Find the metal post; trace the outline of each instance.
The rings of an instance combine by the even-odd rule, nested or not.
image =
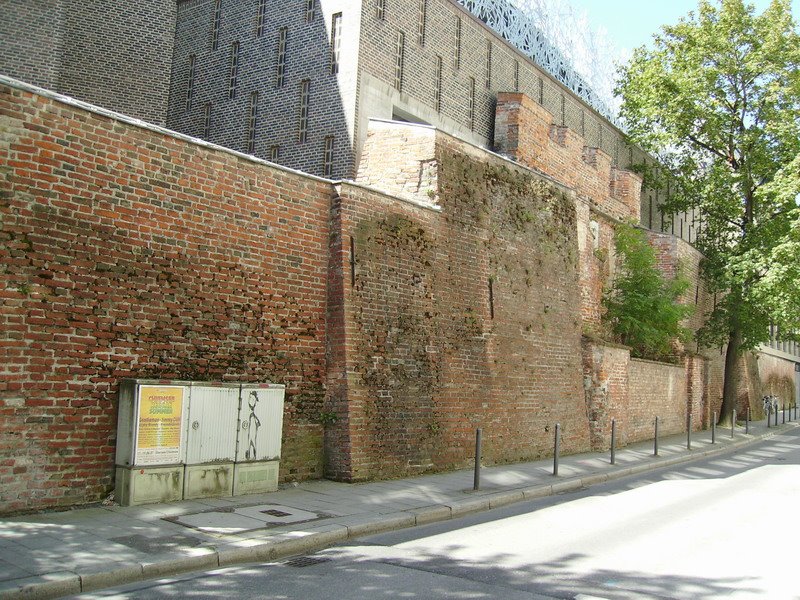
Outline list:
[[[477,491],[480,487],[480,479],[481,459],[482,431],[479,427],[476,431],[475,454],[474,481],[473,490]]]
[[[733,413],[731,428],[731,438],[734,438],[735,430],[736,419],[737,415],[737,412],[734,408]]]
[[[687,449],[691,451],[691,441],[692,421],[692,416],[690,412],[687,417]]]
[[[713,419],[711,425],[712,425],[711,432],[711,443],[715,445],[716,430],[717,414],[715,411],[713,414]]]
[[[782,415],[782,424],[785,424],[786,422],[786,406],[784,402],[783,406]]]
[[[768,406],[767,411],[767,427],[770,428],[771,426],[772,409],[772,405],[771,402]]]
[[[658,441],[659,431],[659,418],[657,415],[655,418],[654,445],[654,456],[658,456],[659,452]]]
[[[778,410],[776,405],[775,410],[775,419],[774,423],[777,428],[778,425]]]
[[[612,418],[611,427],[611,436],[610,459],[610,464],[615,465],[615,457],[616,435],[616,420]]]
[[[554,440],[554,451],[553,474],[554,476],[558,476],[559,463],[560,443],[560,424],[556,423],[555,427]]]
[[[746,417],[746,429],[745,433],[749,435],[749,426],[751,414],[750,409],[750,407],[747,408]]]

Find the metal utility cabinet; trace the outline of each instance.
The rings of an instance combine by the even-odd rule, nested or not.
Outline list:
[[[183,499],[265,492],[277,489],[285,386],[273,384],[239,384],[175,381],[123,380],[120,387],[116,465],[116,498],[123,505],[171,501]]]

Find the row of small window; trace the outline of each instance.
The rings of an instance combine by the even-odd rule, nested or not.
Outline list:
[[[403,89],[405,53],[405,32],[399,31],[396,36],[395,53],[395,64],[394,87],[400,93]],[[442,100],[443,68],[443,58],[437,54],[434,71],[434,107],[437,112],[441,112]],[[469,76],[468,117],[470,129],[475,130],[476,79]],[[487,89],[491,89],[492,77],[492,41],[487,41],[485,55],[485,85]],[[519,91],[519,61],[515,60],[514,69],[514,90]],[[460,19],[458,19],[459,26],[456,30],[457,46],[460,50]],[[456,55],[456,60],[460,61],[460,51]]]
[[[256,90],[250,94],[246,126],[245,143],[246,151],[252,155],[255,151],[259,104],[259,94]],[[306,143],[308,136],[308,127],[310,92],[310,80],[302,80],[300,91],[300,107],[298,123],[298,142]],[[334,153],[334,136],[330,135],[324,138],[323,165],[323,176],[328,177],[332,176]],[[203,105],[202,139],[210,138],[212,104],[209,102]],[[279,145],[270,146],[269,160],[276,162],[279,160]]]
[[[287,55],[288,27],[282,27],[279,31],[277,50],[276,75],[276,87],[280,88],[285,85],[287,70]],[[333,75],[339,72],[341,39],[341,21],[342,13],[332,15],[330,71]],[[240,43],[236,41],[231,43],[228,84],[228,96],[231,100],[236,97],[240,59]],[[196,55],[192,54],[189,59],[187,85],[186,110],[191,110],[194,93],[197,66]]]
[[[332,15],[331,20],[329,64],[330,73],[335,74],[339,73],[341,50],[342,24],[342,12]],[[288,27],[281,27],[278,32],[278,37],[276,49],[276,87],[283,87],[286,78],[287,68]],[[229,94],[230,98],[235,97],[236,83],[238,72],[240,43],[236,41],[231,44],[230,67],[230,83]],[[190,90],[195,76],[194,67],[194,54],[190,58]],[[218,38],[216,25],[214,31],[212,47],[215,51],[218,47]],[[312,19],[314,13],[313,2],[309,2],[309,13]],[[262,22],[263,13],[259,7],[259,23]],[[218,0],[215,15],[219,14],[219,2]],[[190,107],[188,99],[187,104],[187,111]]]
[[[215,0],[211,25],[211,44],[212,50],[217,50],[219,42],[219,36],[222,20],[222,0]],[[255,23],[255,37],[261,37],[265,34],[266,14],[269,5],[267,0],[258,0]],[[317,13],[316,6],[317,0],[305,0],[305,21],[309,23],[313,22]]]

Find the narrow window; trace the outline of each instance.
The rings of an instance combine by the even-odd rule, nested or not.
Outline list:
[[[269,155],[269,161],[275,162],[279,160],[280,150],[280,145],[275,144],[270,146]]]
[[[334,136],[330,135],[325,137],[324,142],[323,165],[323,176],[328,177],[332,176],[334,152]]]
[[[395,77],[394,86],[398,91],[402,91],[403,74],[404,64],[404,49],[405,37],[403,32],[398,32],[396,39],[395,58]]]
[[[310,80],[305,79],[300,82],[300,103],[298,125],[298,141],[302,143],[307,141],[308,129],[309,108],[310,90]]]
[[[350,235],[350,257],[349,262],[350,266],[350,270],[351,286],[355,286],[356,272],[355,247],[355,239]]]
[[[286,68],[287,40],[288,30],[287,26],[279,29],[279,34],[277,50],[277,62],[276,85],[279,88],[283,87],[285,82]]]
[[[454,69],[458,70],[460,68],[461,60],[461,44],[462,22],[460,17],[456,17],[454,32],[454,50],[453,59]]]
[[[213,14],[211,34],[211,40],[212,50],[217,50],[218,48],[220,24],[221,22],[221,0],[216,0]]]
[[[426,26],[427,0],[419,0],[418,15],[418,41],[419,45],[424,46],[425,42]]]
[[[474,77],[469,77],[468,115],[469,126],[472,131],[475,127],[475,106],[476,84]]]
[[[211,114],[212,106],[210,102],[209,102],[204,105],[203,112],[203,121],[202,138],[207,140],[210,136],[211,122]]]
[[[437,112],[441,112],[442,85],[443,69],[443,60],[441,56],[436,57],[435,75],[434,98],[434,107]]]
[[[316,0],[306,0],[306,22],[309,23],[313,21],[315,17],[316,12],[315,5]]]
[[[255,35],[259,38],[263,36],[264,30],[265,18],[266,6],[267,0],[259,0],[257,12],[256,25],[256,30]]]
[[[517,93],[520,88],[520,83],[519,79],[520,71],[520,65],[518,60],[516,60],[514,70],[514,89]]]
[[[492,71],[492,45],[491,41],[486,41],[485,68],[485,85],[487,89],[491,89]]]
[[[186,111],[191,110],[193,98],[196,73],[196,56],[193,54],[189,56],[189,68],[187,86],[186,107]]]
[[[495,318],[494,302],[494,298],[493,279],[489,277],[488,284],[489,300],[490,318],[493,319]]]
[[[256,132],[257,125],[258,107],[259,94],[257,91],[253,91],[250,96],[250,102],[248,114],[246,139],[247,151],[248,153],[253,154],[255,150]]]
[[[237,89],[238,77],[239,53],[239,41],[231,43],[230,73],[229,80],[229,98],[231,99],[235,98]]]
[[[384,20],[385,16],[386,0],[375,0],[375,10],[376,18],[380,20]]]
[[[341,31],[342,13],[337,13],[332,16],[330,48],[330,70],[331,74],[337,74],[339,71],[341,37]]]

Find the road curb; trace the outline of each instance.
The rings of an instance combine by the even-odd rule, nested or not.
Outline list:
[[[323,549],[339,542],[368,535],[450,520],[455,518],[525,501],[577,490],[629,476],[677,465],[739,449],[773,437],[781,432],[775,430],[720,444],[716,447],[692,450],[682,455],[653,457],[648,461],[632,465],[616,466],[608,465],[610,471],[574,476],[558,481],[526,487],[501,490],[438,505],[433,505],[370,517],[355,518],[352,524],[331,524],[305,534],[287,534],[280,539],[246,545],[214,549],[203,554],[138,564],[101,571],[81,573],[69,572],[54,573],[21,581],[15,586],[0,590],[0,599],[48,599],[89,592],[151,579],[176,576],[190,572],[253,562],[276,560]],[[799,423],[791,422],[781,426],[798,427]]]

